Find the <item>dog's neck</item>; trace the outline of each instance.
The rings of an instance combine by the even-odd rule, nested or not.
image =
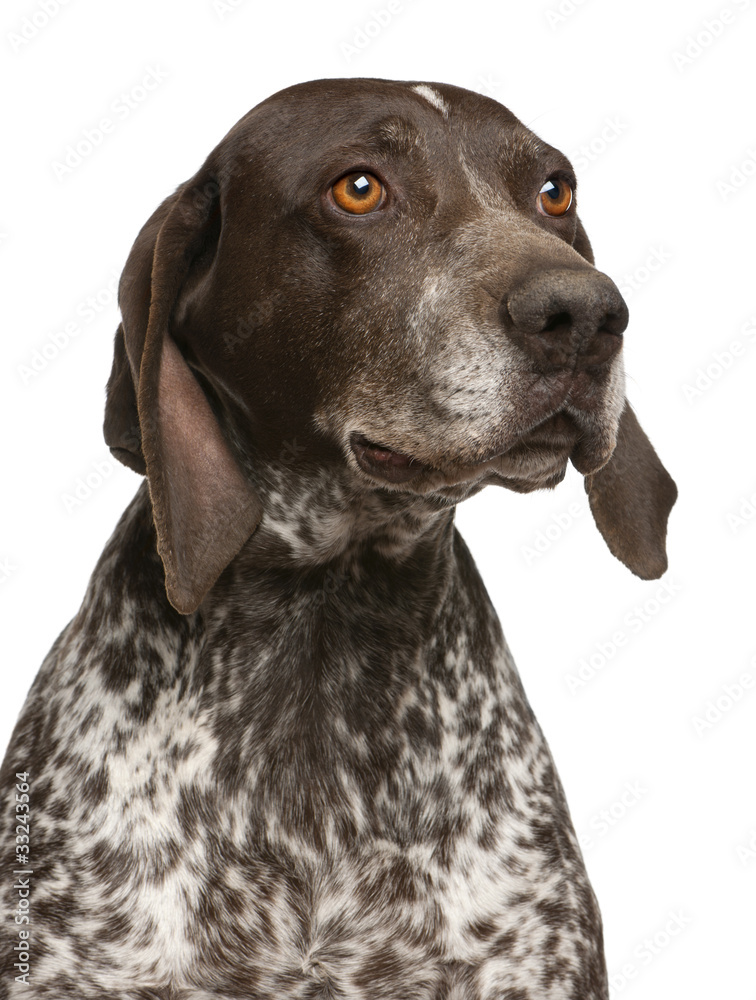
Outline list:
[[[367,488],[356,480],[350,470],[307,466],[289,467],[280,464],[266,467],[255,483],[263,511],[262,521],[234,562],[251,567],[303,570],[344,567],[359,561],[366,551],[395,563],[411,558],[416,546],[447,545],[454,516],[454,504],[436,496],[421,496],[379,488]]]
[[[455,551],[454,506],[430,497],[416,497],[380,489],[371,491],[356,487],[346,476],[287,471],[268,477],[259,484],[264,514],[258,527],[206,596],[199,609],[201,618],[207,622],[232,610],[255,619],[257,606],[286,605],[289,596],[303,587],[311,596],[307,611],[321,618],[339,597],[348,596],[359,607],[379,592],[398,616],[408,603],[433,611],[445,594],[458,566]],[[162,566],[157,553],[147,483],[143,483],[104,554],[95,576],[114,574],[168,607]],[[116,565],[107,556],[111,549]]]
[[[429,608],[436,605],[454,568],[454,506],[434,499],[378,489],[368,490],[355,484],[348,475],[323,471],[283,469],[265,477],[258,488],[264,513],[260,524],[202,604],[203,613],[209,617],[215,608],[237,607],[248,615],[256,592],[262,604],[278,601],[285,603],[291,594],[307,591],[312,597],[298,611],[319,618],[348,594],[358,607],[376,593],[383,592],[383,601],[396,602],[398,615],[401,605],[414,601]]]

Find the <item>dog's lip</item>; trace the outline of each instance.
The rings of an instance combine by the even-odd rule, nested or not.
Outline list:
[[[520,447],[532,452],[539,450],[555,455],[563,454],[565,462],[581,436],[580,431],[568,414],[560,411],[550,415],[530,430],[513,441],[505,448],[493,448],[491,454],[483,456],[474,462],[464,463],[464,469],[473,475]],[[393,449],[382,443],[376,443],[360,432],[352,432],[349,440],[350,446],[360,468],[370,475],[391,483],[408,483],[424,473],[434,473],[444,475],[444,469],[425,463],[408,454]],[[454,471],[462,473],[461,479],[467,478],[461,467],[456,471],[450,467],[446,470],[451,473],[454,479],[458,478]]]
[[[363,434],[355,432],[350,435],[350,445],[360,467],[367,472],[394,483],[403,483],[415,478],[422,472],[432,471],[431,467],[417,461],[410,456],[396,451],[383,445],[371,441]]]
[[[547,448],[557,451],[570,450],[576,447],[582,436],[582,432],[572,417],[566,411],[560,410],[542,421],[515,441],[508,451],[513,449],[520,445],[530,448]]]

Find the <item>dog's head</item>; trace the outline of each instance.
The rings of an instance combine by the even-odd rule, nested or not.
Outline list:
[[[315,81],[284,90],[257,106],[228,133],[197,173],[158,208],[136,239],[120,283],[121,326],[117,334],[105,421],[106,439],[117,458],[148,477],[169,599],[182,613],[194,609],[264,516],[259,477],[293,446],[299,465],[347,476],[356,492],[379,491],[454,503],[492,482],[523,492],[558,484],[570,459],[584,476],[594,517],[612,552],[641,577],[654,578],[664,572],[666,521],[677,492],[625,400],[621,348],[628,311],[612,280],[594,268],[591,246],[576,214],[575,179],[569,161],[493,100],[452,86],[352,79]]]

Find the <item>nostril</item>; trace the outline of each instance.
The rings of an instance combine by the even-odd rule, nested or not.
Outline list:
[[[551,316],[543,327],[541,332],[551,332],[560,328],[571,326],[573,319],[570,313],[566,311],[562,311]]]
[[[617,336],[621,336],[626,328],[628,319],[626,308],[623,312],[610,312],[606,314],[598,328],[598,333],[608,333]]]

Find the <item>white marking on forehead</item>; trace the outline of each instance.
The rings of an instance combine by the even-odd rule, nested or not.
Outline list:
[[[420,84],[412,87],[411,89],[426,100],[433,106],[442,113],[443,117],[447,119],[449,112],[449,108],[441,96],[437,91],[425,84]]]

